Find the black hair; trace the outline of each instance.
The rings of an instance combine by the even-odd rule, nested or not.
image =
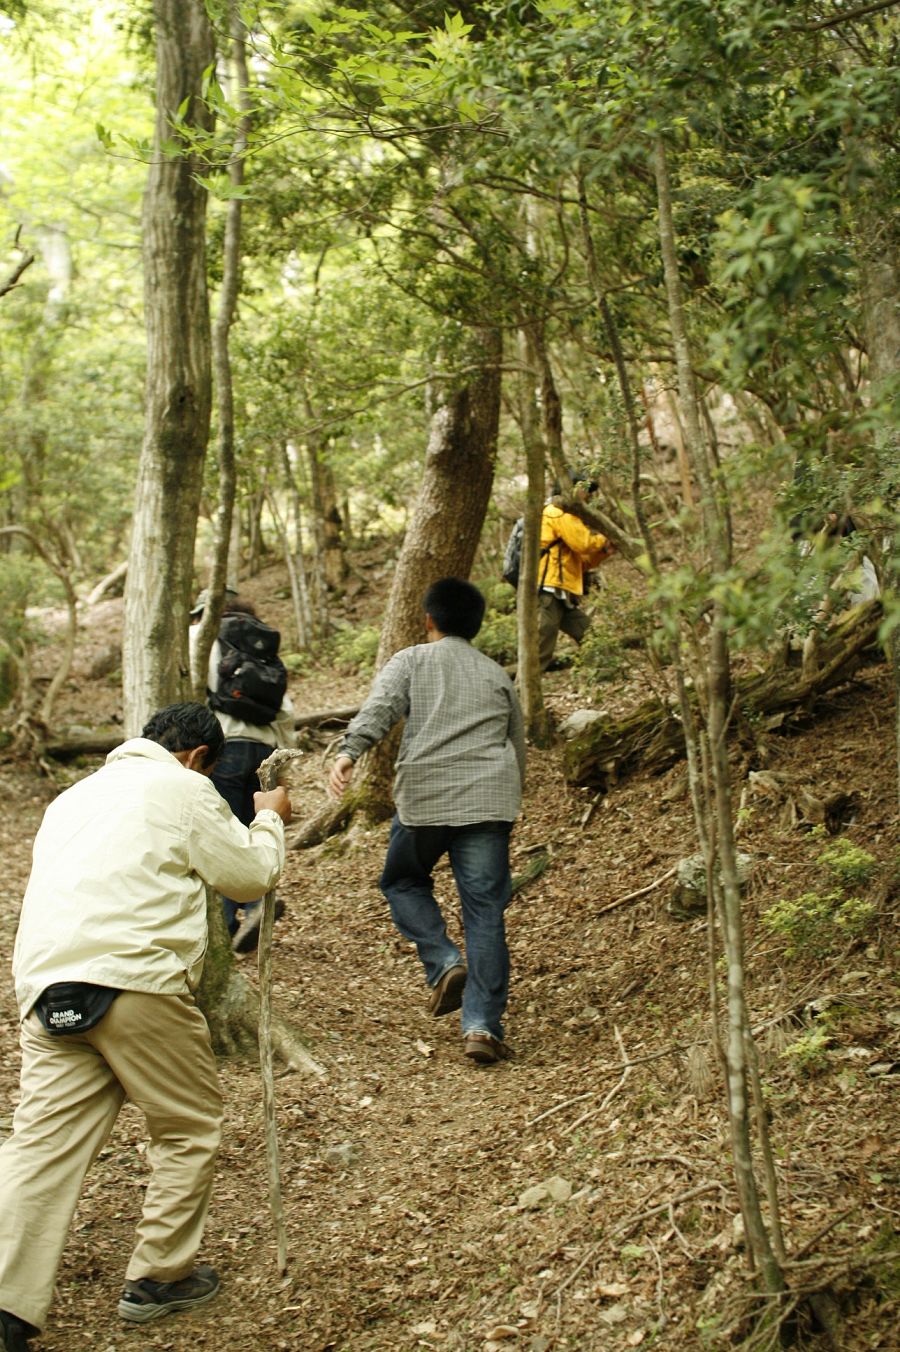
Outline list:
[[[222,611],[222,616],[244,614],[254,618],[258,618],[256,609],[252,602],[237,597],[233,599],[226,599]]]
[[[589,494],[595,492],[599,485],[596,477],[586,468],[569,468],[569,474],[573,489],[579,483],[584,483]],[[555,478],[552,487],[552,496],[559,496],[563,490],[559,478]]]
[[[424,610],[432,619],[437,628],[445,635],[461,637],[471,641],[480,630],[485,610],[485,600],[479,589],[467,581],[453,577],[437,580],[428,588],[423,601]]]
[[[788,526],[791,538],[795,543],[805,539],[812,539],[823,532],[828,539],[846,538],[854,534],[857,528],[853,519],[845,509],[833,507],[828,509],[824,515],[811,509],[796,513],[789,519]]]
[[[205,769],[214,765],[224,745],[224,735],[217,719],[208,707],[193,701],[166,706],[151,717],[142,730],[142,736],[157,743],[173,753],[189,751],[204,745],[208,747]]]

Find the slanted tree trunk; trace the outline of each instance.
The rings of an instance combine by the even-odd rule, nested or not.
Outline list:
[[[499,424],[502,344],[500,330],[490,329],[479,332],[481,370],[472,380],[447,394],[432,419],[420,489],[396,568],[376,658],[379,668],[399,649],[425,639],[422,598],[428,585],[446,575],[468,578],[477,549],[492,486]],[[389,815],[392,810],[390,787],[396,742],[390,737],[368,753],[365,776],[350,797],[376,819]]]
[[[876,641],[883,611],[878,600],[854,609],[823,638],[818,668],[811,673],[784,666],[779,655],[763,672],[741,676],[733,682],[733,713],[728,729],[736,735],[745,728],[747,720],[777,726],[796,716],[808,716],[815,704],[831,690],[851,679]],[[567,744],[564,755],[567,781],[605,790],[640,769],[660,773],[686,755],[681,703],[671,705],[654,696],[620,719],[602,718]],[[702,714],[695,692],[690,698],[694,720]]]
[[[126,734],[135,735],[153,710],[184,696],[188,688],[187,619],[193,580],[193,553],[211,408],[210,337],[206,271],[205,224],[207,193],[197,180],[203,168],[175,118],[181,109],[186,131],[208,135],[214,121],[201,93],[203,74],[215,59],[212,30],[202,0],[154,0],[157,62],[156,119],[153,152],[144,202],[145,319],[147,334],[146,421],[137,482],[131,550],[126,588],[123,671]],[[163,147],[182,138],[182,153],[174,154]]]

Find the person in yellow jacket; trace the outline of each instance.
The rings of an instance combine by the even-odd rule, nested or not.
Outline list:
[[[578,515],[564,510],[552,500],[545,505],[542,513],[538,570],[539,630],[540,670],[545,671],[552,660],[560,630],[580,644],[590,625],[590,619],[579,606],[585,590],[584,577],[586,572],[595,567],[612,552],[610,542],[603,534],[591,530]],[[572,475],[574,500],[587,504],[597,489],[597,482],[584,472]]]

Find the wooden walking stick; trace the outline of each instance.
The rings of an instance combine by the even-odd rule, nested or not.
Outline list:
[[[259,1020],[258,1031],[260,1064],[263,1089],[264,1123],[270,1202],[277,1243],[277,1257],[279,1272],[283,1274],[287,1271],[287,1240],[281,1186],[274,1079],[272,1033],[272,938],[274,925],[275,889],[265,894],[259,935],[258,956],[259,988]],[[277,785],[280,771],[287,761],[302,753],[289,750],[276,750],[259,766],[258,775],[262,791],[271,791]]]

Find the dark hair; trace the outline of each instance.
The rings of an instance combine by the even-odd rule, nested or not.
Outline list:
[[[187,702],[169,705],[160,710],[149,719],[142,731],[142,736],[157,743],[173,753],[192,750],[203,745],[209,747],[205,763],[207,769],[217,761],[224,744],[224,734],[216,717],[206,706],[195,702]]]
[[[584,483],[588,493],[596,492],[599,485],[596,477],[587,468],[569,468],[569,476],[572,482],[573,490],[578,483]],[[562,491],[561,481],[557,478],[553,480],[552,490],[553,496],[558,496]]]
[[[230,600],[226,598],[222,611],[222,617],[235,614],[244,614],[258,619],[256,609],[252,602],[237,597]]]
[[[460,637],[470,640],[476,636],[481,626],[485,610],[485,600],[478,588],[467,581],[452,577],[437,580],[428,588],[423,601],[424,610],[443,634]]]

